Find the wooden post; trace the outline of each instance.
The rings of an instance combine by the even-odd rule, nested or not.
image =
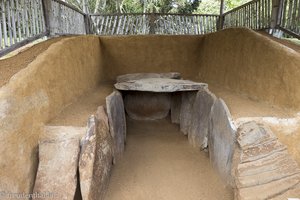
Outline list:
[[[45,25],[47,36],[51,35],[50,34],[50,23],[49,12],[51,12],[51,0],[42,0],[42,4],[44,17]]]
[[[150,29],[149,34],[155,34],[155,19],[156,17],[154,11],[150,14],[150,23],[149,21],[150,25]]]
[[[275,34],[276,32],[277,25],[278,26],[279,26],[281,22],[282,12],[283,4],[283,0],[272,0],[272,11],[271,15],[270,28],[269,33],[271,34]]]
[[[222,30],[223,29],[224,21],[224,0],[221,0],[220,9],[219,21],[217,23],[217,28],[218,30]]]
[[[84,34],[88,35],[89,34],[93,34],[92,28],[91,25],[91,18],[89,14],[85,14],[84,16],[84,20],[86,33]]]

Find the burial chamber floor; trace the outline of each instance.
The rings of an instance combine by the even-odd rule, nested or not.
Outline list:
[[[136,121],[131,119],[127,119],[127,137],[125,151],[121,160],[114,166],[105,200],[141,200],[153,199],[168,200],[180,200],[184,199],[188,200],[215,199],[233,199],[233,194],[232,189],[226,188],[222,181],[213,169],[209,161],[208,153],[204,152],[192,147],[188,142],[187,138],[179,130],[179,125],[171,124],[170,119],[157,120],[153,121]]]

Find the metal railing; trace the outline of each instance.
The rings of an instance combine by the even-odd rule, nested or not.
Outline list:
[[[99,15],[91,15],[92,32],[99,35],[122,35],[145,34],[171,34],[175,35],[186,34],[192,35],[199,34],[203,34],[213,32],[217,30],[218,15],[192,15],[172,14],[150,13],[130,14],[126,14],[121,14]]]
[[[272,8],[272,0],[254,0],[236,8],[224,14],[224,28],[235,27],[245,27],[256,30],[267,29],[271,28],[270,27]]]

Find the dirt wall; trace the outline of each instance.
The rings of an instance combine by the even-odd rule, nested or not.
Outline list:
[[[300,109],[300,54],[294,50],[280,44],[256,32],[246,29],[227,29],[214,34],[206,35],[203,40],[203,47],[198,55],[201,62],[199,70],[200,79],[205,82],[216,84],[247,96],[253,99],[266,102],[276,106],[293,109]]]
[[[0,89],[0,133],[1,137],[0,144],[0,187],[1,191],[14,192],[21,192],[29,193],[34,183],[35,173],[37,165],[37,147],[42,125],[54,117],[68,104],[77,97],[90,89],[95,87],[102,78],[102,62],[100,46],[98,37],[89,36],[64,39],[52,45],[25,68],[16,74],[10,79],[9,83]]]
[[[115,80],[116,76],[121,74],[143,72],[168,72],[173,71],[180,72],[186,78],[194,78],[197,74],[198,69],[200,65],[199,53],[201,50],[202,40],[202,36],[122,36],[120,37],[100,37],[101,44],[101,48],[103,52],[102,56],[104,57],[105,74],[109,80]]]

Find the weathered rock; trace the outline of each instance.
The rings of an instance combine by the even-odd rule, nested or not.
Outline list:
[[[283,197],[283,194],[295,194],[300,189],[295,186],[299,186],[300,182],[300,170],[297,164],[288,153],[284,145],[281,144],[269,128],[263,125],[252,122],[246,122],[239,127],[237,133],[238,148],[237,151],[241,153],[234,172],[236,188],[235,193],[236,199],[275,199],[279,196]]]
[[[199,83],[187,80],[165,79],[167,78],[149,78],[145,79],[134,80],[123,82],[117,83],[114,85],[116,89],[121,90],[138,91],[159,92],[167,92],[186,91],[194,91],[202,89],[207,87],[207,84],[203,83]]]
[[[236,129],[231,120],[231,116],[229,111],[226,105],[222,99],[217,99],[213,105],[211,112],[209,127],[208,143],[210,159],[215,170],[217,170],[220,175],[228,184],[232,184],[232,178],[231,173],[232,161],[234,150],[236,138]]]
[[[186,136],[188,133],[192,118],[192,112],[193,106],[197,93],[198,92],[193,91],[191,92],[183,92],[182,95],[182,101],[180,113],[180,129]]]
[[[136,80],[148,78],[161,78],[176,79],[180,79],[181,77],[180,73],[176,72],[170,72],[168,73],[139,73],[127,74],[118,76],[116,80],[118,83],[121,82],[131,81],[132,80]]]
[[[180,115],[182,99],[182,93],[180,92],[174,92],[173,94],[172,92],[171,101],[171,122],[173,123],[180,124]]]
[[[80,147],[80,139],[84,134],[86,128],[80,127],[46,126],[44,133],[40,140],[39,145],[39,163],[37,175],[35,184],[34,189],[34,193],[44,194],[46,192],[50,192],[54,195],[52,199],[62,200],[66,200],[73,199],[75,194],[77,183],[77,174],[78,162]],[[35,199],[45,199],[41,197]]]
[[[171,106],[171,94],[169,93],[164,93],[142,92],[127,92],[124,98],[124,101],[125,109],[129,117],[136,120],[153,120],[162,119],[168,116]]]
[[[215,95],[210,92],[209,90],[205,89],[198,91],[198,92],[196,97],[191,111],[192,111],[191,121],[188,133],[188,139],[191,144],[195,147],[203,149],[207,147],[207,143],[208,139],[207,139],[209,127],[209,122],[211,109],[216,99]]]
[[[112,167],[112,142],[111,137],[109,131],[108,123],[108,119],[103,106],[100,106],[97,111],[96,116],[92,116],[89,118],[88,125],[87,133],[81,142],[81,151],[79,163],[80,185],[82,197],[83,200],[88,200],[103,199],[108,185],[109,180]]]
[[[117,91],[115,91],[107,97],[106,98],[106,106],[109,124],[110,129],[110,133],[112,137],[113,143],[113,151],[114,163],[116,163],[116,161],[120,159],[124,151],[125,142],[126,138],[126,123],[124,105],[121,93]]]

